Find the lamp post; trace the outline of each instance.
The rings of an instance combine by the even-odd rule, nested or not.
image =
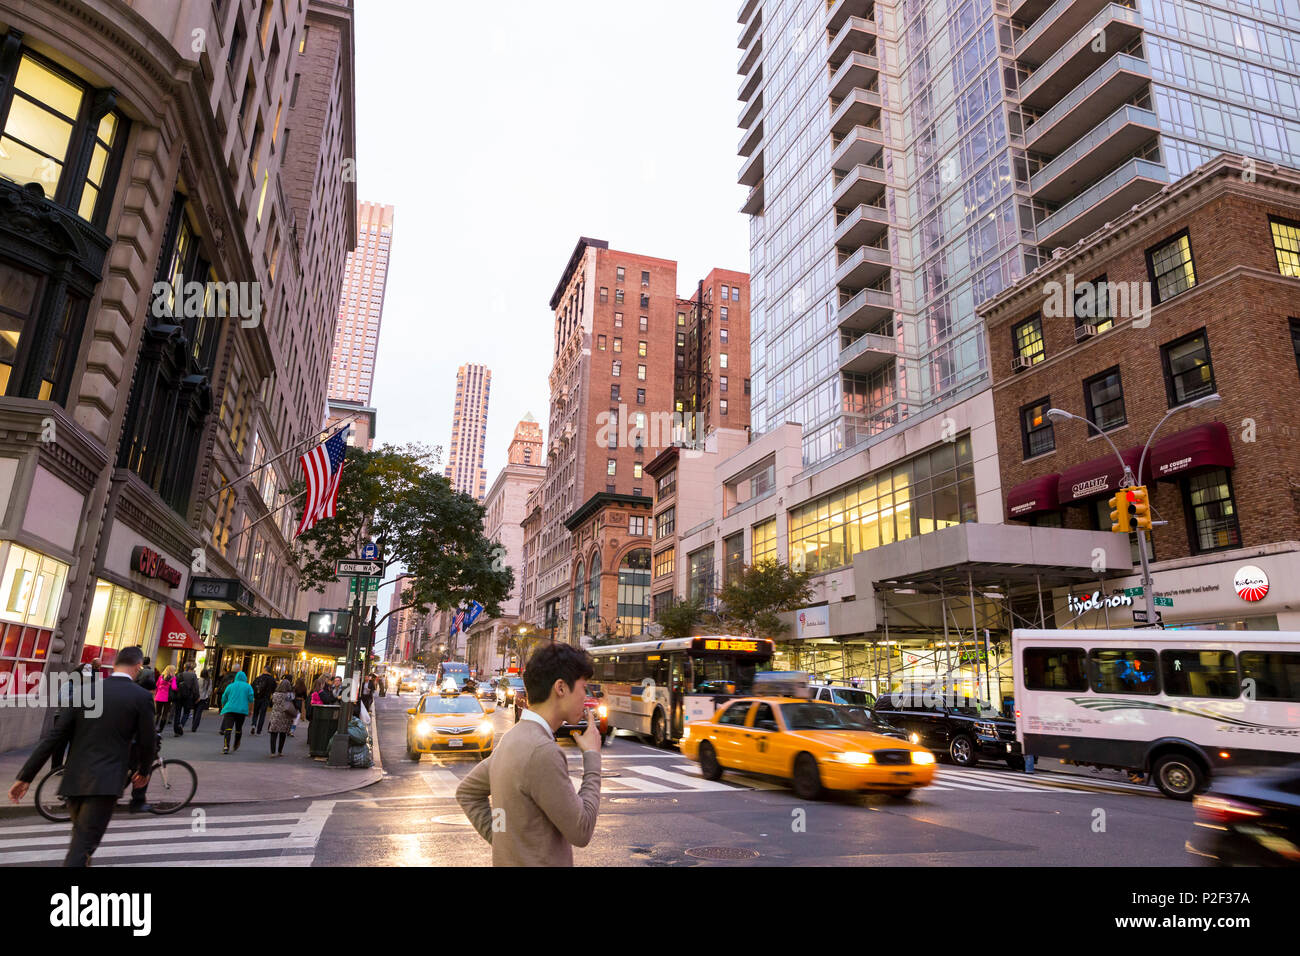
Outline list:
[[[1139,485],[1129,465],[1123,458],[1110,438],[1096,423],[1058,408],[1048,408],[1047,417],[1055,422],[1070,419],[1082,421],[1104,438],[1120,462],[1123,472],[1123,481],[1126,488]],[[1218,404],[1222,397],[1216,392],[1170,409],[1155,426],[1140,453],[1138,473],[1139,479],[1142,474],[1148,452],[1158,430],[1170,417],[1179,412]],[[1154,623],[1155,618],[1152,592],[1153,582],[1150,574],[1149,561],[1144,530],[1138,528],[1138,552],[1142,571],[1141,579],[1147,622]]]

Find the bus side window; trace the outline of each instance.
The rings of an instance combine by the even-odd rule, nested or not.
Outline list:
[[[601,682],[614,680],[615,658],[609,657],[599,659],[596,663],[594,668],[595,674],[595,679]]]
[[[652,675],[656,685],[664,687],[668,686],[669,681],[668,662],[662,659],[654,663]]]
[[[1162,650],[1160,655],[1164,688],[1167,695],[1203,698],[1237,698],[1241,689],[1233,652],[1223,649],[1200,650],[1184,649]]]
[[[1089,686],[1085,664],[1086,652],[1081,648],[1038,648],[1030,647],[1023,650],[1024,680],[1026,690],[1080,692],[1087,691]]]
[[[1242,678],[1253,681],[1246,696],[1261,701],[1300,701],[1300,653],[1293,653],[1274,651],[1244,652],[1239,655]]]
[[[1098,693],[1156,695],[1161,691],[1157,671],[1157,655],[1153,649],[1126,649],[1099,648],[1091,650],[1089,658],[1093,691]]]

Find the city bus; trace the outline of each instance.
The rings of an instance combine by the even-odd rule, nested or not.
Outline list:
[[[608,727],[647,736],[659,747],[680,739],[687,721],[710,718],[721,704],[734,697],[750,693],[756,671],[768,669],[773,653],[773,641],[739,636],[713,635],[589,648],[596,672],[591,683],[601,693],[608,711]]]
[[[1207,788],[1213,773],[1236,767],[1285,764],[1300,760],[1300,632],[1150,629],[1084,630],[1015,630],[1012,636],[1016,731],[1026,755],[1059,758],[1075,763],[1148,775],[1167,796],[1185,801]]]
[[[455,690],[459,691],[470,677],[470,671],[469,664],[465,662],[449,661],[444,661],[438,665],[436,680],[436,687],[440,690],[444,689],[446,682],[450,679],[455,683]]]

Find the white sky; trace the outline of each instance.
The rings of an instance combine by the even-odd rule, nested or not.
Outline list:
[[[713,266],[748,271],[748,219],[738,212],[748,191],[736,183],[740,76],[736,75],[739,0],[474,0],[358,0],[356,16],[356,77],[358,197],[396,206],[392,252],[371,403],[378,409],[378,442],[449,444],[456,367],[465,362],[485,362],[493,372],[485,458],[488,488],[503,464],[515,424],[529,411],[547,427],[552,322],[548,301],[579,235],[608,240],[612,248],[677,260],[679,293],[688,293]]]

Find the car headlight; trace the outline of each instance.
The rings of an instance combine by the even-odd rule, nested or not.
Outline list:
[[[919,734],[915,733],[911,733],[909,737],[910,742],[914,744],[920,744],[921,740]]]
[[[431,733],[433,729],[432,721],[425,719],[419,721],[417,724],[417,732],[421,735],[427,735]]]
[[[478,727],[478,733],[481,735],[490,735],[494,734],[494,728],[492,722],[489,720],[483,720]]]
[[[829,755],[833,759],[839,762],[854,765],[865,765],[874,762],[873,756],[869,753],[857,752],[843,752]]]
[[[608,709],[607,711],[607,706],[602,704],[597,709],[597,713],[599,717],[603,719],[607,717]]]
[[[998,736],[997,732],[997,728],[995,724],[987,722],[976,722],[974,726],[977,733],[982,735],[996,738]]]
[[[691,730],[689,724],[684,727],[680,740],[685,740],[690,737]]]
[[[928,751],[913,751],[911,755],[911,763],[921,765],[931,765],[935,763],[935,758],[934,754]]]

